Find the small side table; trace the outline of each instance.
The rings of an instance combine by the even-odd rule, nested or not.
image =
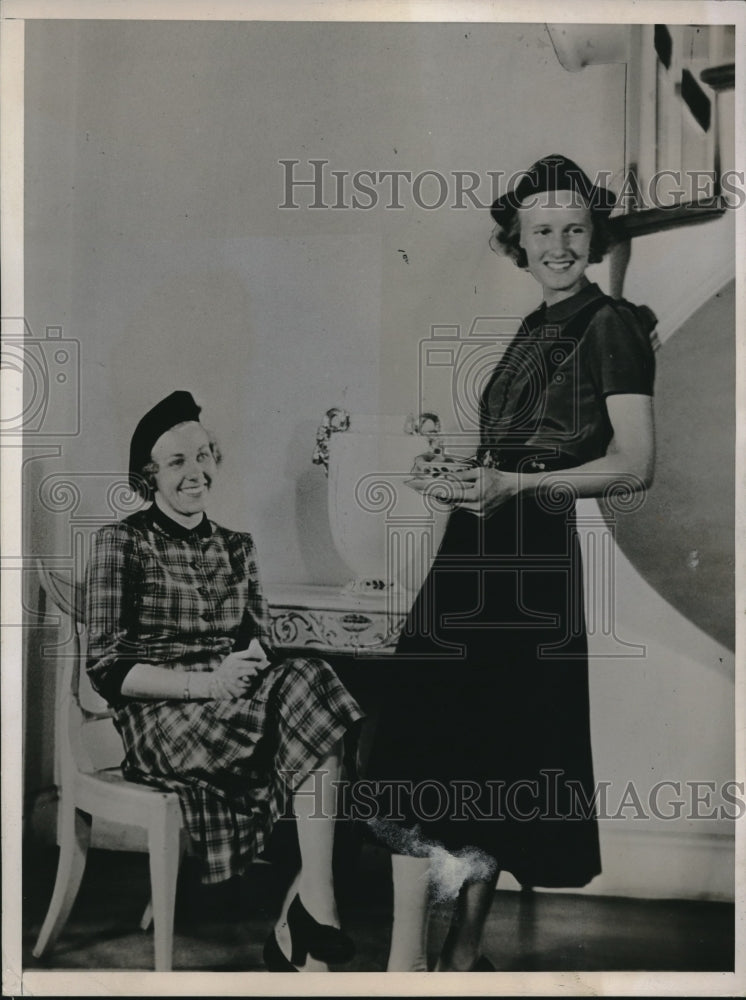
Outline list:
[[[393,652],[413,596],[409,598],[385,594],[360,595],[342,593],[338,587],[307,584],[266,584],[265,589],[272,621],[272,641],[275,646],[297,649],[308,648],[317,651],[367,657],[387,657]]]

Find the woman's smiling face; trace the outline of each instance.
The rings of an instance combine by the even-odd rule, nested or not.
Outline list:
[[[158,470],[154,475],[159,504],[167,514],[180,515],[175,519],[194,518],[204,511],[216,468],[216,464],[211,448],[208,434],[200,423],[193,421],[172,427],[156,441],[151,453],[152,459],[158,466]]]
[[[545,301],[550,304],[572,296],[586,284],[585,271],[588,265],[593,229],[591,211],[572,190],[558,190],[533,196],[529,202],[518,209],[520,225],[520,244],[526,254],[529,271],[543,287]]]

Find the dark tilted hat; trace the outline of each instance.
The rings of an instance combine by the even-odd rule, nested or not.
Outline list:
[[[581,168],[571,160],[559,154],[552,154],[537,161],[526,172],[522,173],[517,183],[508,191],[494,201],[491,207],[491,214],[494,220],[504,227],[508,225],[521,203],[532,196],[549,191],[572,190],[580,193],[593,211],[608,217],[616,202],[616,196],[610,190],[598,185],[594,185]]]
[[[178,424],[190,421],[198,421],[201,410],[189,391],[175,391],[155,405],[139,422],[131,439],[129,466],[129,483],[133,490],[142,492],[142,469],[150,462],[152,448],[161,435]]]

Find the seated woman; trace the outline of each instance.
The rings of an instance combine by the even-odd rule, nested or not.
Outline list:
[[[177,792],[205,883],[218,883],[242,872],[265,847],[274,824],[290,800],[296,820],[301,866],[289,889],[278,920],[264,947],[265,964],[272,971],[289,971],[348,961],[355,952],[351,941],[340,929],[332,878],[334,779],[339,777],[342,737],[363,714],[326,662],[316,658],[278,658],[270,644],[268,610],[260,585],[252,536],[226,529],[206,518],[205,509],[221,454],[199,419],[200,409],[188,392],[177,391],[158,403],[138,424],[131,442],[129,473],[132,486],[151,502],[150,506],[96,532],[87,577],[88,672],[95,689],[111,704],[125,748],[125,774],[134,780],[153,782]],[[320,801],[325,818],[311,814]]]

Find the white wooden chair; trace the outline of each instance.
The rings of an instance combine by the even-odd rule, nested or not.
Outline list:
[[[80,694],[81,671],[85,670],[86,639],[83,621],[82,588],[49,570],[40,559],[36,566],[47,597],[71,623],[74,636],[74,655],[65,658],[59,707],[57,746],[60,780],[59,820],[58,824],[60,853],[53,895],[33,953],[38,958],[53,947],[69,916],[82,881],[94,816],[111,822],[141,827],[146,831],[152,896],[140,924],[143,931],[154,925],[155,971],[170,971],[172,966],[174,912],[178,871],[187,841],[177,794],[124,779],[120,768],[96,769],[85,744],[85,728],[93,724],[114,726],[110,710],[92,711],[82,705]]]

